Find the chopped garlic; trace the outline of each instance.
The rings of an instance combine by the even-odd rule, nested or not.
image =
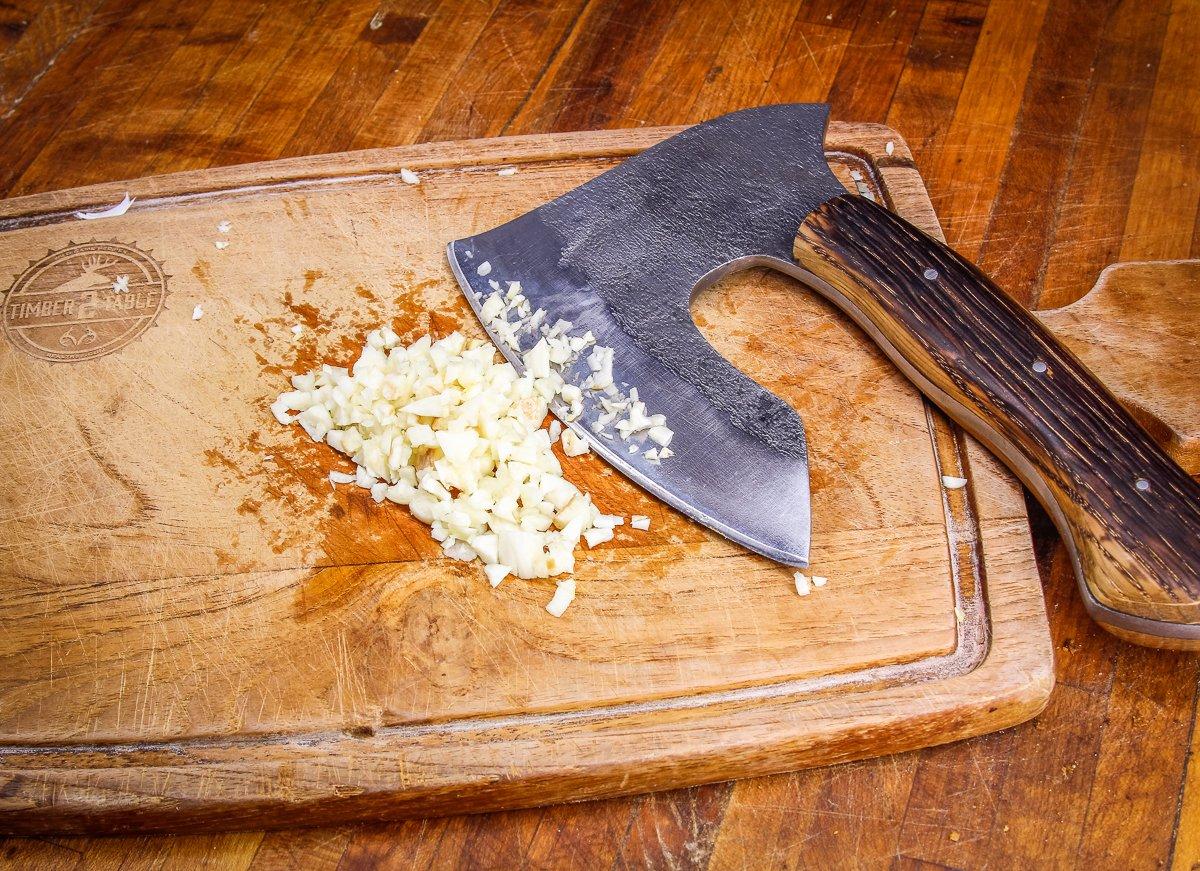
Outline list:
[[[635,529],[642,530],[648,530],[650,526],[650,517],[643,515],[632,515],[630,522],[630,526]]]
[[[215,248],[219,250],[223,250],[228,247],[229,241],[224,239],[220,239],[213,242]]]
[[[508,177],[516,174],[518,170],[515,166],[508,166],[498,170],[497,174],[502,177]]]
[[[617,428],[623,439],[627,439],[631,435],[654,427],[654,422],[646,413],[645,404],[636,400],[631,403],[626,420],[618,421]],[[636,392],[636,389],[632,389],[630,393],[632,398]]]
[[[594,548],[599,544],[613,539],[613,533],[612,528],[593,528],[584,532],[583,536],[590,548]]]
[[[280,424],[285,426],[291,424],[296,418],[288,414],[289,405],[280,398],[270,406],[270,410],[275,418]]]
[[[490,584],[493,588],[497,587],[511,572],[510,568],[506,566],[498,564],[490,564],[484,566],[484,572]]]
[[[550,378],[550,350],[545,339],[541,339],[529,351],[525,353],[522,359],[528,374],[535,378]]]
[[[650,428],[647,435],[650,439],[665,449],[670,444],[674,434],[673,431],[664,425],[655,425]]]
[[[202,305],[196,304],[193,310],[192,317],[193,320],[198,320],[204,315],[204,311],[201,306]]]
[[[356,479],[355,475],[347,473],[335,471],[330,471],[328,476],[331,484],[345,484],[354,483]]]
[[[217,230],[219,233],[226,234],[230,232],[232,226],[230,221],[226,220],[222,220],[217,226]]]
[[[807,577],[802,572],[795,572],[794,575],[796,593],[802,596],[807,596],[812,591]]]
[[[505,301],[499,293],[494,293],[488,297],[481,307],[480,312],[481,317],[486,323],[498,317],[503,312],[505,305]]]
[[[590,452],[590,447],[587,441],[568,428],[562,434],[562,440],[563,450],[566,455],[570,457],[580,456]]]
[[[119,275],[112,283],[111,287],[114,293],[128,293],[129,289],[129,276],[125,275]]]
[[[603,390],[613,384],[612,366],[613,362],[613,349],[609,347],[596,346],[587,360],[588,365],[593,373],[591,384],[591,390]]]
[[[548,431],[551,444],[557,443],[563,431],[562,423],[557,420],[552,420],[548,428]]]
[[[885,153],[890,156],[894,154],[895,146],[894,141],[888,140],[885,146]]]
[[[407,168],[400,168],[400,175],[403,182],[410,185],[420,185],[420,179],[417,173]]]
[[[299,337],[303,331],[303,327],[299,324],[291,326],[290,330],[294,338],[295,337]]]
[[[492,269],[490,261],[485,261],[477,267],[477,274],[483,277],[489,275]]]
[[[575,599],[576,585],[574,579],[567,579],[558,582],[555,593],[551,600],[546,606],[547,611],[556,618],[561,617],[569,605]]]
[[[946,489],[960,489],[966,486],[968,480],[964,478],[951,476],[942,476],[942,483]]]
[[[826,585],[828,579],[823,576],[818,576],[814,575],[811,579],[813,587],[822,587]]]
[[[493,584],[509,572],[521,578],[548,577],[574,571],[574,550],[583,536],[593,545],[611,537],[611,518],[598,512],[589,497],[565,479],[551,447],[550,433],[539,429],[553,397],[578,400],[578,387],[572,392],[552,366],[541,379],[531,370],[521,375],[508,362],[498,362],[492,346],[456,333],[435,342],[426,336],[405,348],[390,328],[372,331],[351,370],[328,366],[292,378],[292,388],[273,403],[270,410],[281,424],[299,422],[311,438],[328,444],[358,464],[352,482],[371,491],[372,499],[406,505],[415,517],[426,524],[448,558],[482,561]],[[570,431],[563,436],[564,450],[571,454],[573,438],[584,441]],[[347,481],[343,473],[333,473],[330,482]]]

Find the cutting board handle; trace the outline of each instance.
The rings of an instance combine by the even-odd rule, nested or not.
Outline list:
[[[1055,521],[1069,551],[1088,610],[1102,626],[1125,639],[1152,646],[1200,650],[1200,486],[1160,448],[1101,382],[1022,306],[1002,292],[979,269],[899,217],[865,198],[845,194],[823,204],[802,222],[794,242],[794,258],[816,288],[853,318],[934,403],[997,454],[1037,496]]]

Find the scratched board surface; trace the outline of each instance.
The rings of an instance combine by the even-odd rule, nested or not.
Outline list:
[[[1050,650],[1023,504],[1011,477],[929,407],[852,325],[789,278],[757,270],[731,276],[696,300],[694,319],[720,352],[799,411],[808,431],[813,493],[813,571],[831,581],[806,599],[795,595],[790,571],[746,552],[649,497],[593,457],[562,458],[566,473],[610,512],[651,516],[649,532],[620,527],[614,541],[578,555],[579,598],[559,621],[544,612],[553,581],[508,581],[493,591],[477,566],[445,560],[423,524],[356,487],[330,487],[327,472],[351,466],[297,428],[278,427],[266,408],[292,375],[322,363],[350,364],[369,329],[389,322],[405,340],[457,330],[482,336],[443,259],[444,242],[493,226],[564,192],[668,134],[653,130],[498,140],[346,154],[168,177],[7,201],[0,212],[0,274],[15,276],[4,309],[0,466],[9,484],[0,503],[0,770],[14,799],[1,825],[17,830],[221,827],[479,809],[692,783],[930,744],[1007,725],[1036,713],[1050,691]],[[835,124],[829,138],[831,164],[850,189],[869,193],[936,233],[936,223],[906,147],[886,128]],[[138,199],[124,216],[78,221],[75,208],[118,200],[127,189]],[[944,490],[942,475],[969,477],[965,490]],[[401,165],[421,172],[419,186],[401,182]]]

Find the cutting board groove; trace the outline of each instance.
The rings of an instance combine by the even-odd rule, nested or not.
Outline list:
[[[327,471],[347,465],[298,430],[276,427],[265,407],[292,374],[325,361],[350,362],[366,330],[388,320],[406,337],[457,329],[481,336],[441,256],[445,241],[491,226],[566,190],[674,132],[663,128],[424,145],[177,174],[0,202],[0,275],[11,274],[0,375],[5,394],[0,470],[10,484],[0,505],[0,828],[12,832],[189,830],[290,825],[510,807],[664,788],[814,765],[939,743],[1017,723],[1042,709],[1054,680],[1048,633],[1020,490],[988,454],[923,401],[854,327],[790,279],[758,269],[728,277],[696,300],[694,318],[720,352],[799,409],[810,436],[814,508],[813,568],[831,582],[805,599],[793,593],[790,571],[747,553],[662,506],[589,456],[563,462],[605,510],[651,515],[649,533],[622,528],[614,543],[580,555],[578,599],[559,622],[544,613],[552,582],[508,582],[492,592],[475,568],[442,559],[421,523],[351,487],[329,488]],[[827,142],[834,172],[935,235],[938,223],[904,142],[884,126],[833,124]],[[137,200],[126,215],[82,224],[72,213],[118,201],[128,190]],[[117,274],[137,270],[136,306],[105,288]],[[420,172],[420,186],[400,183],[401,166]],[[969,478],[965,489],[942,488],[942,475]],[[102,254],[90,261],[72,247],[95,242]],[[88,347],[108,342],[118,350],[88,357]]]

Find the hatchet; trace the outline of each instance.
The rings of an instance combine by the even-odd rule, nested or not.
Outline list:
[[[794,567],[808,564],[811,526],[807,453],[803,423],[792,408],[733,367],[708,344],[692,320],[689,304],[699,290],[731,272],[762,264],[796,277],[851,317],[930,400],[991,449],[1043,503],[1066,543],[1087,609],[1105,628],[1128,640],[1156,646],[1200,650],[1200,488],[1149,436],[1090,371],[1025,310],[972,264],[873,201],[846,193],[826,164],[823,148],[828,106],[790,103],[741,111],[688,128],[566,194],[495,229],[449,243],[448,262],[477,314],[499,278],[518,281],[532,309],[545,310],[545,324],[563,320],[614,350],[613,378],[636,389],[650,410],[664,414],[675,433],[669,462],[630,452],[621,440],[601,437],[602,395],[585,389],[582,414],[567,423],[593,450],[632,480],[702,524],[769,558]],[[539,337],[534,332],[496,343],[519,372],[523,354]],[[565,373],[568,381],[582,382],[589,369],[581,360]]]

